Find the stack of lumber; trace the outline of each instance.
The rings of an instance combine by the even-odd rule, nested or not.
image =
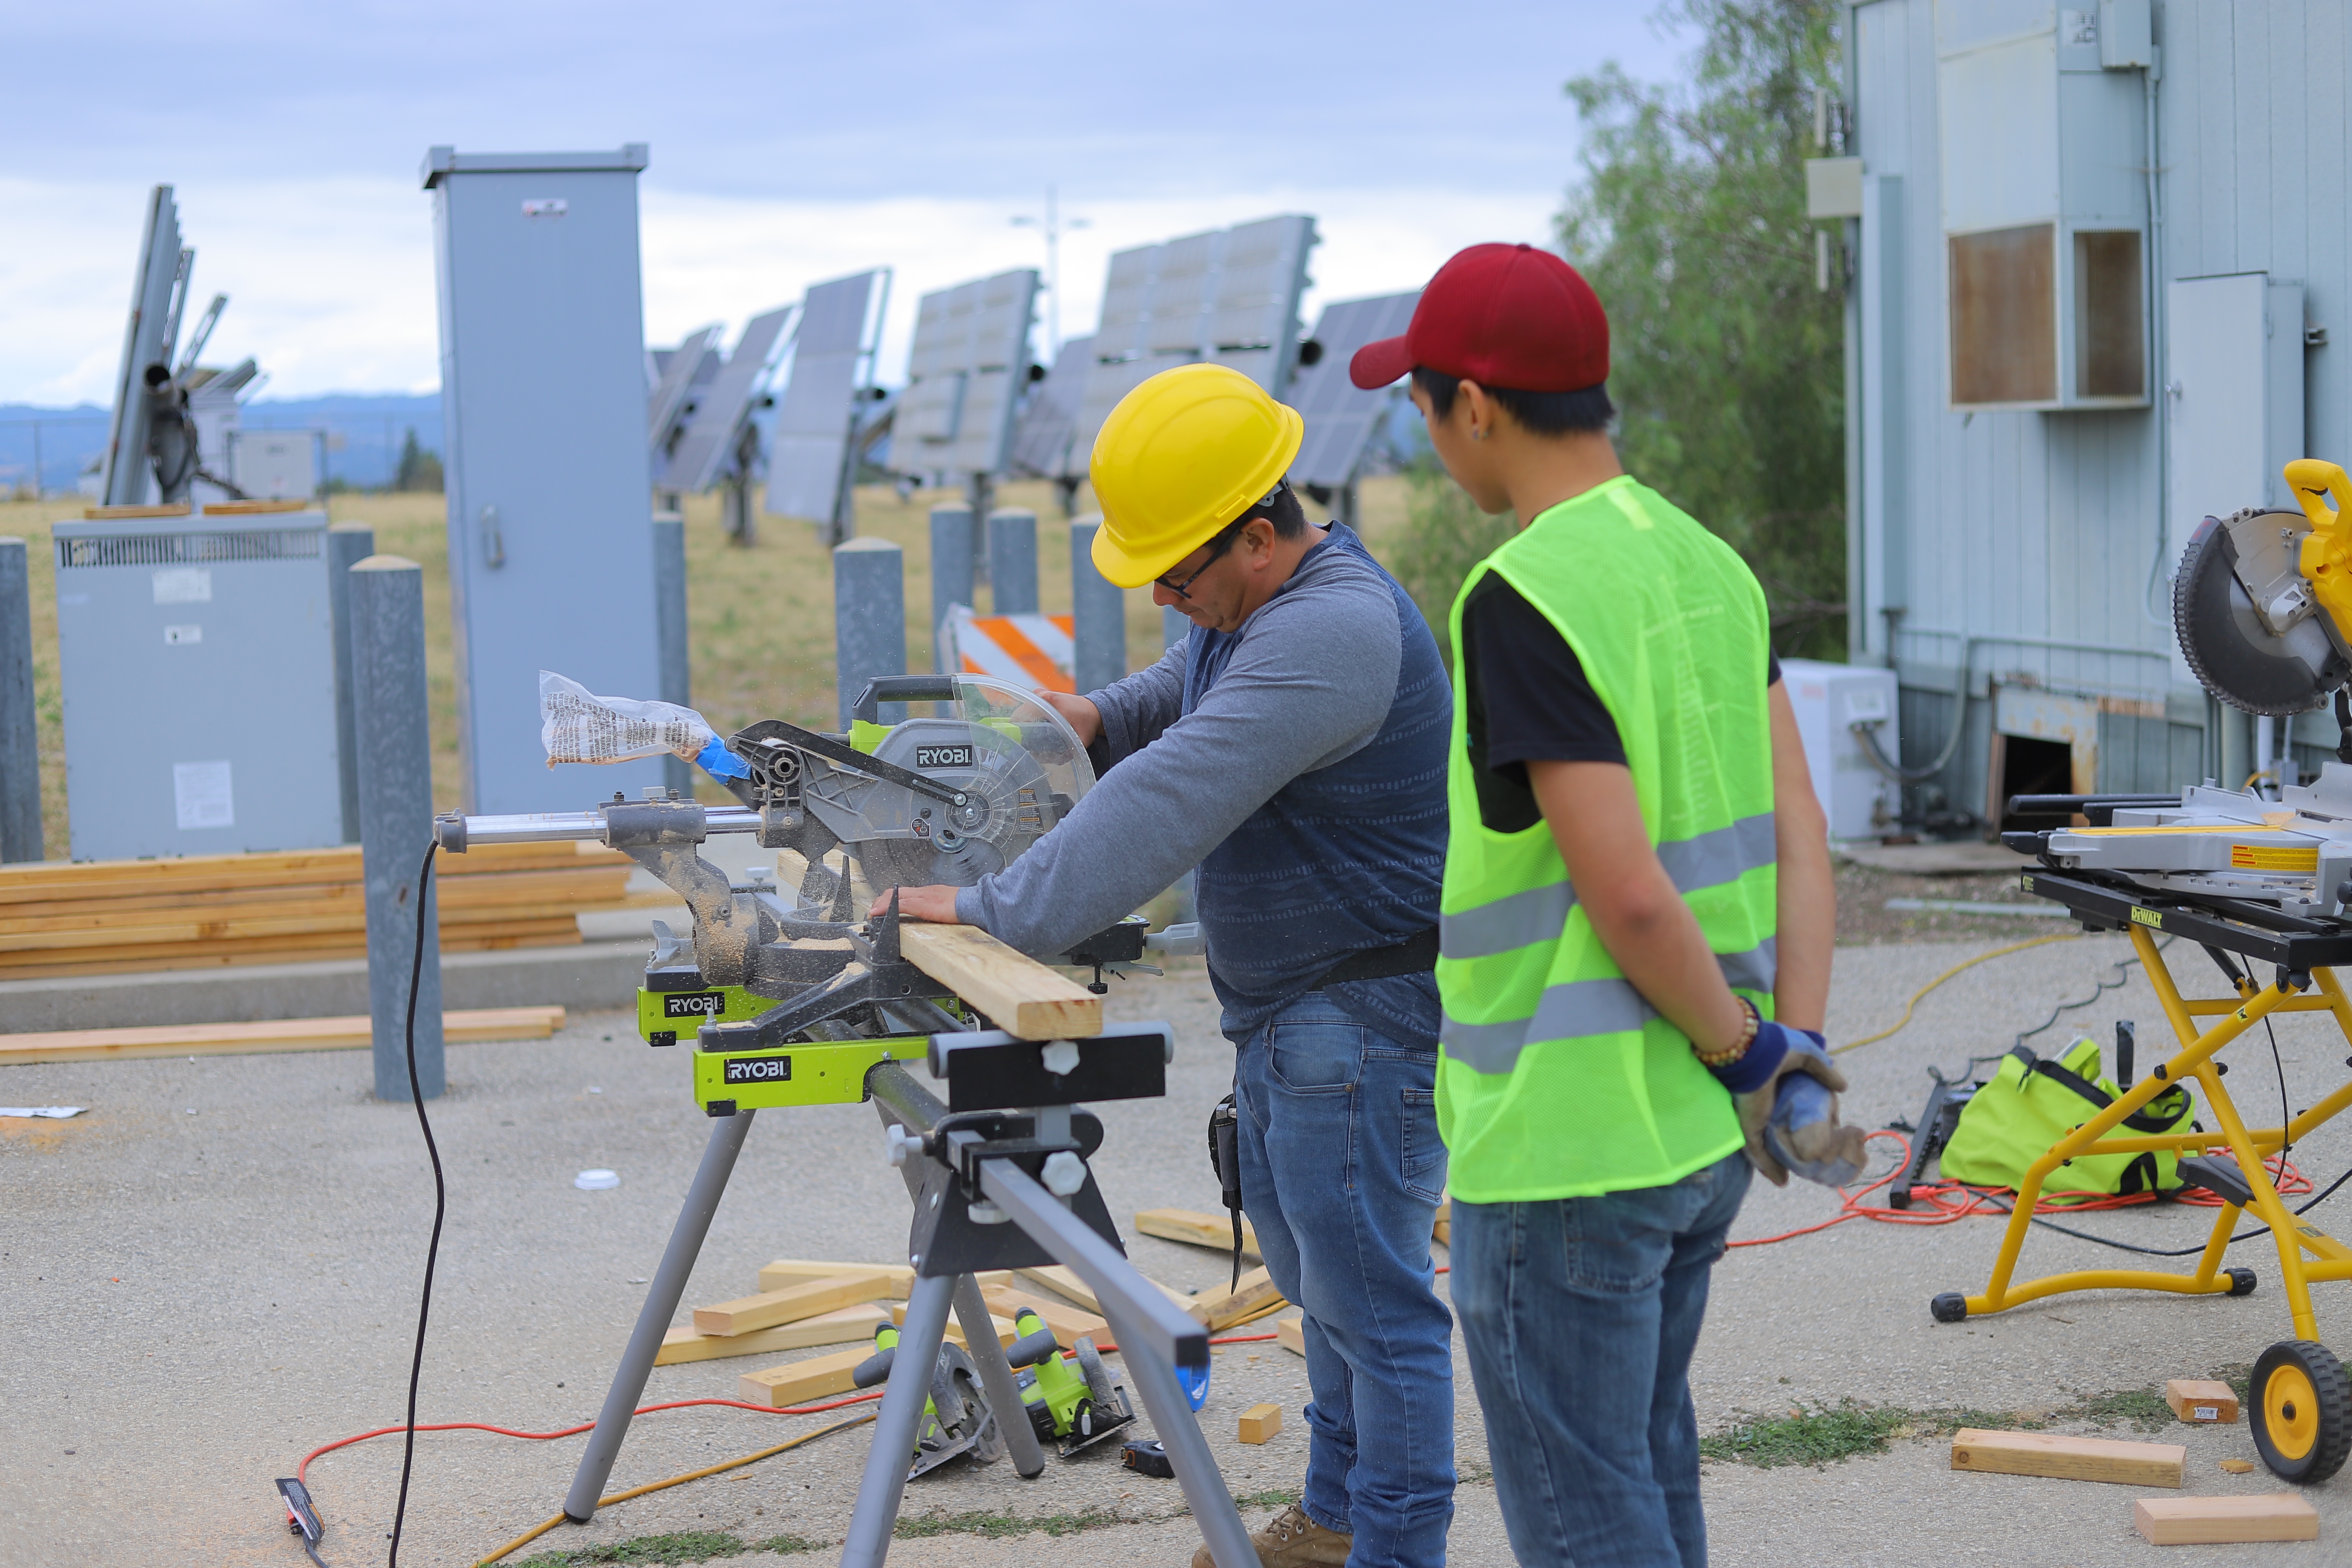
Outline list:
[[[373,1043],[373,1021],[364,1015],[322,1018],[29,1033],[0,1036],[0,1066],[185,1056],[268,1053],[368,1048]],[[445,1042],[544,1039],[565,1025],[565,1008],[553,1005],[447,1011],[443,1014]]]
[[[365,953],[364,892],[360,848],[349,845],[326,849],[72,864],[49,862],[0,866],[0,980],[354,958]],[[478,847],[466,854],[441,856],[435,868],[443,952],[578,943],[580,914],[629,908],[636,901],[625,891],[632,862],[600,845],[561,843]]]

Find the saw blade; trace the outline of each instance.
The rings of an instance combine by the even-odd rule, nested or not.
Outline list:
[[[966,811],[925,803],[917,815],[918,835],[867,840],[856,845],[867,881],[877,892],[898,886],[969,886],[1005,867],[1060,819],[1071,804],[1052,790],[1044,766],[1020,741],[994,723],[918,717],[895,727],[874,751],[876,758],[908,767],[964,792],[971,804]]]
[[[2195,531],[2174,584],[2174,625],[2183,658],[2200,684],[2229,705],[2257,715],[2285,716],[2315,710],[2347,679],[2344,662],[2318,618],[2306,618],[2280,635],[2265,625],[2241,575],[2239,552],[2231,526],[2210,517]]]

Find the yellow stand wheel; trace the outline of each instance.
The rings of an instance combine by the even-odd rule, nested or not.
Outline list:
[[[2352,1454],[2352,1382],[2340,1361],[2324,1346],[2311,1341],[2282,1341],[2271,1345],[2256,1362],[2250,1383],[2249,1420],[2257,1448],[2268,1468],[2284,1480],[2315,1485],[2333,1476]]]

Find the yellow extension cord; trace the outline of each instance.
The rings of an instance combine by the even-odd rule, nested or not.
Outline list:
[[[1893,1026],[1878,1033],[1832,1048],[1829,1054],[1834,1056],[1882,1041],[1898,1032],[1910,1022],[1917,1002],[1929,993],[1959,973],[1987,961],[2027,949],[2053,942],[2079,940],[2081,932],[2067,932],[2032,939],[1996,949],[1978,955],[1949,968],[1916,991],[1906,1002],[1901,1016]]]
[[[709,1467],[607,1496],[598,1500],[599,1510],[643,1495],[749,1465],[806,1443],[875,1420],[875,1413],[868,1413],[760,1451]],[[567,1515],[561,1513],[514,1539],[478,1562],[475,1568],[487,1568],[566,1521]]]

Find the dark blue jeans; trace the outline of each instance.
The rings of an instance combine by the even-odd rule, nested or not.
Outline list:
[[[1309,1459],[1302,1507],[1319,1525],[1354,1536],[1348,1568],[1435,1568],[1444,1563],[1454,1488],[1451,1316],[1434,1292],[1429,1236],[1447,1169],[1433,1105],[1435,1043],[1404,1044],[1359,1023],[1319,994],[1309,994],[1234,1044],[1244,1198],[1266,1268],[1286,1300],[1303,1308],[1308,1380]]]
[[[1698,1489],[1697,1432],[1686,1373],[1705,1310],[1709,1277],[1751,1178],[1745,1153],[1738,1152],[1670,1185],[1546,1202],[1452,1205],[1451,1286],[1486,1429],[1500,1505],[1515,1557],[1528,1568],[1703,1568],[1707,1554]]]

